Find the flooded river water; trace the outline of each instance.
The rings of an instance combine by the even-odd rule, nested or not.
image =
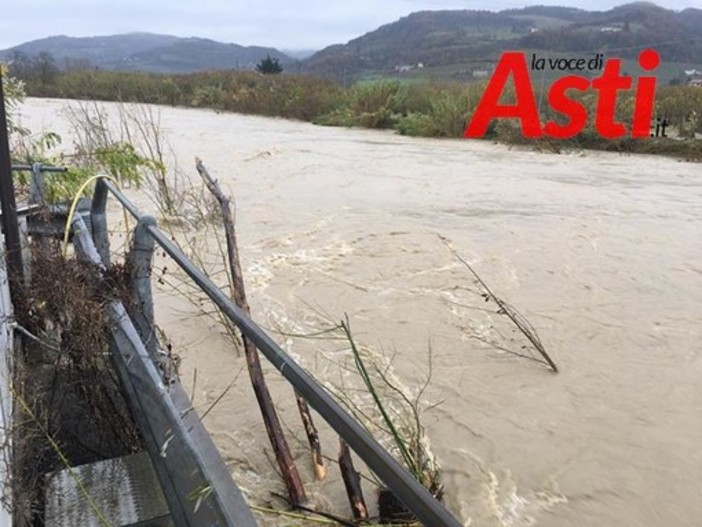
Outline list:
[[[431,342],[433,370],[425,400],[440,404],[424,415],[428,438],[443,470],[447,506],[465,522],[477,526],[698,526],[702,510],[702,165],[659,157],[590,152],[547,154],[479,141],[414,139],[385,132],[318,127],[310,124],[197,110],[160,108],[161,125],[178,156],[181,168],[196,179],[192,158],[197,155],[236,198],[237,226],[245,275],[254,318],[265,326],[310,332],[323,313],[338,321],[348,312],[359,341],[393,355],[394,372],[410,388],[421,382]],[[206,408],[234,378],[245,363],[210,319],[195,316],[193,306],[166,288],[160,288],[158,320],[183,358],[183,382],[190,387],[197,369],[196,403]],[[264,505],[271,490],[282,491],[265,454],[265,434],[245,373],[204,421],[249,498]],[[497,294],[518,308],[530,321],[561,371],[554,375],[545,367],[484,344],[485,339],[511,349],[523,345],[495,312],[476,308],[470,297],[471,275],[437,236],[445,236]],[[54,130],[70,140],[60,101],[30,99],[21,109],[23,124],[35,131]],[[316,501],[346,515],[339,476],[331,466],[327,482],[308,485]],[[287,427],[302,437],[290,390],[276,373],[269,379]],[[314,373],[319,343],[306,339],[276,337]],[[305,480],[312,480],[303,442],[291,439]],[[325,452],[335,457],[338,444],[326,433]]]

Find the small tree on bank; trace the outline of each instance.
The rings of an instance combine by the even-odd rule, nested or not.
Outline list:
[[[263,74],[277,74],[282,73],[283,69],[278,59],[267,55],[267,57],[259,62],[256,66],[257,71]]]

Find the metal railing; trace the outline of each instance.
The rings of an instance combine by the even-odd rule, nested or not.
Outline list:
[[[232,479],[224,462],[193,408],[192,403],[179,382],[165,383],[154,361],[156,348],[148,349],[143,337],[122,301],[112,299],[105,308],[110,324],[112,358],[125,396],[145,444],[176,527],[210,526],[235,527],[254,527],[256,523],[240,491]],[[72,220],[73,242],[78,258],[105,269],[82,215],[76,215]],[[140,295],[137,290],[135,302],[139,302]]]
[[[32,172],[32,177],[30,185],[29,200],[29,205],[36,204],[45,205],[44,178],[43,173],[64,173],[69,170],[65,167],[60,167],[47,165],[43,165],[39,163],[35,163],[31,165],[11,165],[12,172]]]
[[[106,209],[108,193],[112,194],[131,215],[137,219],[142,235],[148,234],[178,265],[234,324],[255,344],[260,351],[295,389],[348,444],[364,462],[397,497],[424,525],[435,527],[458,527],[462,525],[449,511],[398,462],[308,373],[289,356],[267,333],[249,318],[199,269],[184,254],[157,226],[153,218],[143,215],[138,209],[121,191],[105,179],[98,181],[93,197],[91,215],[93,241],[103,265],[109,268],[110,262]]]

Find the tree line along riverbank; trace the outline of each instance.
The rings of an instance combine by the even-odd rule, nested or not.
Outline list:
[[[466,83],[435,81],[411,83],[385,79],[359,83],[346,87],[327,79],[304,75],[264,75],[256,72],[216,71],[177,75],[97,70],[75,70],[66,72],[54,71],[42,75],[41,71],[19,76],[29,96],[147,103],[198,108],[301,120],[321,125],[391,129],[407,136],[460,138],[485,89],[486,83]],[[485,135],[485,139],[514,144],[528,144],[551,151],[574,148],[666,155],[692,161],[702,161],[702,87],[678,86],[658,86],[653,116],[667,120],[666,137],[635,139],[627,136],[616,139],[602,138],[595,128],[593,117],[597,108],[597,94],[590,91],[568,93],[584,107],[590,117],[586,126],[576,137],[563,140],[548,138],[524,139],[517,119],[493,120]],[[634,90],[619,92],[614,119],[624,123],[631,123],[634,104]],[[564,119],[547,105],[545,93],[546,87],[534,86],[542,121]],[[505,102],[515,95],[507,88]]]

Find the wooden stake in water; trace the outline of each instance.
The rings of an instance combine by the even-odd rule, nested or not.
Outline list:
[[[355,470],[352,459],[350,450],[346,442],[340,438],[339,464],[354,518],[360,521],[364,521],[368,520],[368,510],[364,498],[361,485],[359,473]]]
[[[303,484],[286,440],[263,374],[257,348],[252,341],[242,334],[242,340],[251,381],[262,415],[267,432],[276,457],[281,474],[286,486],[291,503],[296,506],[306,504],[307,498]],[[210,175],[200,160],[196,158],[196,168],[209,190],[218,201],[221,209],[226,236],[228,257],[232,282],[231,287],[231,294],[234,302],[250,317],[250,308],[247,302],[235,233],[234,221],[230,206],[230,199],[223,194],[217,182]]]
[[[296,392],[296,398],[299,411],[312,453],[312,458],[315,477],[318,480],[323,480],[326,475],[326,469],[321,450],[321,445],[318,431],[312,419],[311,413],[307,402],[300,394]]]

